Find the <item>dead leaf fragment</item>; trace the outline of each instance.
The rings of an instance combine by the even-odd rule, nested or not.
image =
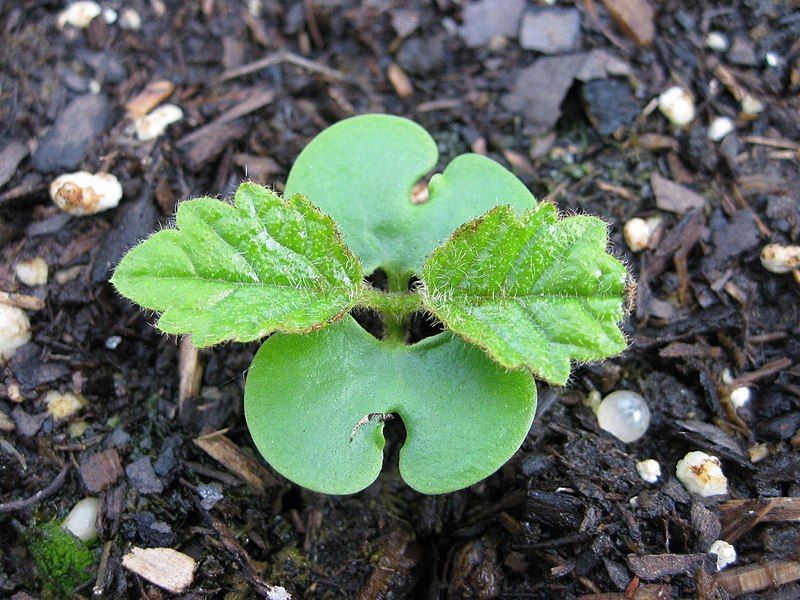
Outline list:
[[[652,44],[654,36],[654,11],[648,0],[603,0],[604,5],[618,26],[640,46],[648,46]]]
[[[651,177],[651,184],[656,200],[656,204],[659,209],[679,214],[685,214],[692,210],[702,208],[705,204],[704,198],[695,192],[684,186],[663,177],[654,172]]]
[[[152,583],[174,594],[178,594],[184,592],[192,582],[197,565],[193,558],[185,554],[170,548],[150,548],[146,549],[133,547],[130,552],[123,556],[122,563],[123,567]]]

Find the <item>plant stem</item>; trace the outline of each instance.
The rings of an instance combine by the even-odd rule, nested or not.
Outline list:
[[[419,294],[403,288],[397,289],[397,281],[390,281],[390,292],[383,292],[366,285],[362,289],[359,305],[379,311],[382,315],[386,326],[386,340],[401,343],[405,343],[407,325],[410,314],[422,307],[422,300]]]
[[[422,300],[420,295],[415,292],[407,291],[395,292],[397,291],[383,292],[367,286],[362,289],[359,305],[379,311],[386,316],[392,315],[398,317],[405,317],[422,307]]]

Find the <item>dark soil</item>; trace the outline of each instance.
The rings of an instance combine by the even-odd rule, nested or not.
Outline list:
[[[168,594],[121,567],[121,557],[133,546],[175,548],[197,559],[199,569],[184,597],[262,598],[273,585],[285,586],[296,598],[721,598],[743,595],[705,553],[718,537],[735,544],[738,562],[763,575],[763,584],[742,597],[800,598],[800,434],[800,276],[770,274],[758,261],[764,244],[800,242],[800,100],[800,15],[792,2],[737,0],[731,3],[656,2],[654,45],[641,48],[622,31],[598,1],[575,2],[584,23],[577,50],[608,49],[631,68],[608,84],[574,82],[561,103],[562,115],[550,136],[501,101],[538,53],[522,50],[516,40],[469,49],[458,34],[464,1],[218,0],[124,2],[142,15],[143,29],[131,32],[96,18],[86,30],[55,28],[60,2],[26,0],[0,2],[0,289],[41,299],[43,307],[29,311],[34,338],[1,368],[0,411],[8,416],[0,443],[0,597],[36,598],[42,589],[26,542],[29,528],[62,517],[87,494],[102,498],[100,532],[91,581],[76,591],[83,596],[167,598]],[[540,197],[555,201],[562,211],[596,213],[610,222],[614,252],[627,259],[638,282],[637,301],[625,324],[631,348],[613,361],[579,367],[566,389],[541,389],[536,422],[520,451],[498,473],[468,489],[439,497],[421,496],[404,485],[390,460],[376,484],[351,498],[308,493],[269,471],[249,440],[241,409],[245,371],[258,345],[227,345],[200,352],[202,378],[198,393],[179,403],[179,340],[158,334],[149,315],[116,296],[106,279],[125,249],[168,222],[178,200],[201,195],[228,196],[246,176],[280,189],[294,158],[315,134],[338,119],[366,112],[386,112],[414,118],[437,138],[443,165],[464,151],[484,152],[512,169]],[[50,202],[47,186],[55,175],[80,168],[113,172],[125,191],[119,208],[87,217],[69,217]],[[627,446],[602,431],[583,401],[589,392],[625,388],[645,395],[654,417],[646,437]],[[138,143],[132,136],[124,107],[150,80],[172,81],[171,99],[186,115],[155,141]],[[706,499],[689,495],[674,476],[675,462],[692,449],[720,456],[730,495]],[[678,81],[694,94],[699,117],[684,131],[675,131],[647,102]],[[653,172],[700,193],[704,205],[681,215],[659,209],[650,183]],[[629,253],[620,233],[628,218],[661,216],[660,237],[642,254]],[[86,406],[66,421],[53,422],[42,400],[50,389],[82,394]],[[194,442],[202,432],[223,430],[242,466],[238,472]],[[14,277],[13,264],[39,255],[49,263],[48,285],[29,289]],[[744,119],[725,74],[766,105],[763,112]],[[736,118],[736,131],[721,143],[709,142],[705,128],[717,114]],[[702,41],[711,29],[737,41],[736,52],[716,55]],[[634,463],[647,457],[659,461],[664,475],[656,485],[641,481]],[[410,77],[414,93],[403,100],[386,75],[393,61]],[[290,52],[260,69],[222,81],[222,74],[281,51]],[[726,396],[737,384],[751,387],[751,403],[736,410]],[[227,111],[239,109],[225,125],[212,125]],[[403,17],[418,24],[401,39]]]

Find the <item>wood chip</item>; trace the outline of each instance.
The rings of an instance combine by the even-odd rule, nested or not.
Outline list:
[[[648,46],[652,44],[654,37],[654,11],[648,0],[603,0],[604,5],[618,26],[640,46]]]
[[[413,95],[413,86],[409,78],[399,65],[393,62],[388,66],[387,75],[397,94],[401,98],[407,98]]]
[[[117,481],[124,473],[118,452],[115,447],[107,450],[94,454],[82,461],[79,467],[79,471],[85,488],[89,493],[96,494]]]
[[[174,594],[182,593],[191,585],[197,565],[194,558],[170,548],[144,548],[133,547],[130,552],[124,555],[122,561],[123,567],[152,583]]]
[[[685,214],[694,209],[702,208],[705,204],[705,199],[697,193],[682,185],[661,176],[657,173],[653,173],[651,177],[651,184],[656,200],[656,204],[659,209],[679,214]]]
[[[145,115],[169,97],[174,90],[174,84],[167,80],[158,80],[148,83],[146,87],[126,104],[126,110],[131,117],[141,117]]]
[[[679,555],[681,554],[635,555],[627,556],[627,562],[630,569],[642,580],[649,581],[660,579],[666,576],[682,574],[692,574],[706,560],[709,555],[703,553]]]
[[[237,445],[224,435],[225,430],[203,435],[195,439],[194,443],[209,455],[234,473],[241,479],[255,488],[263,490],[267,484],[274,485],[278,483],[276,478],[265,468],[257,463],[254,459],[243,452]]]
[[[665,584],[646,584],[644,585],[638,585],[632,595],[623,592],[617,593],[612,593],[591,594],[578,596],[578,600],[668,600],[676,597],[672,586]]]
[[[713,583],[718,590],[722,590],[734,597],[780,586],[800,579],[800,562],[794,561],[785,561],[773,560],[737,568],[728,569],[713,576]]]
[[[199,394],[203,371],[202,367],[199,361],[199,353],[197,348],[193,344],[191,340],[191,336],[186,336],[181,340],[179,355],[179,413],[183,413],[185,402],[190,398]]]
[[[722,503],[717,507],[722,525],[722,539],[733,542],[740,538],[760,522],[800,522],[800,497],[779,497],[750,500],[732,500]]]

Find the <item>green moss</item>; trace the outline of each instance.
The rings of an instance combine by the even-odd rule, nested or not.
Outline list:
[[[271,579],[277,583],[283,585],[297,586],[301,588],[308,585],[311,581],[312,567],[310,560],[300,552],[300,550],[294,547],[286,546],[275,554],[270,561],[272,564]]]
[[[55,523],[51,522],[31,529],[28,535],[28,546],[37,568],[43,587],[43,591],[46,596],[60,598],[69,597],[73,589],[89,581],[92,576],[90,569],[95,559],[93,552],[78,538]]]

